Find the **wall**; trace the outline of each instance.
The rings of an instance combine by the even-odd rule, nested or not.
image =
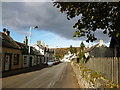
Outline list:
[[[107,58],[91,58],[84,64],[83,65],[93,70],[100,72],[107,78],[112,81],[117,82],[115,83],[120,83],[120,58],[109,58],[105,57]]]
[[[11,60],[11,70],[15,69],[22,68],[22,57],[21,50],[15,49],[10,48],[2,47],[2,69],[4,72],[4,65],[5,53],[10,53],[12,55]],[[19,64],[18,65],[14,65],[14,54],[19,54]]]

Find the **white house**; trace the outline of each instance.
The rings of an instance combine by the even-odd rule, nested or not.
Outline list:
[[[45,63],[46,65],[49,59],[49,50],[48,45],[46,45],[45,50],[45,61],[44,61]]]
[[[76,54],[72,54],[69,50],[68,53],[63,57],[62,61],[66,62],[70,62],[72,58],[76,58]]]
[[[44,59],[45,51],[43,44],[42,46],[40,41],[37,41],[37,44],[35,44],[31,47],[33,47],[39,52],[39,56],[38,54],[36,58],[37,58],[37,64],[43,64],[44,63]]]

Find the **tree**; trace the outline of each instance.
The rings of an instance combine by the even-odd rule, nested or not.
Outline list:
[[[73,53],[73,48],[71,44],[70,47],[70,53]]]
[[[62,59],[64,56],[65,55],[56,55],[56,59]]]
[[[80,50],[82,50],[83,51],[85,47],[84,43],[82,41],[80,45]]]
[[[77,29],[76,32],[75,32],[73,37],[81,37],[86,36],[87,38],[86,42],[92,41],[90,42],[92,42],[98,39],[96,38],[95,33],[98,29],[99,29],[103,31],[104,34],[108,34],[109,36],[110,37],[114,35],[115,36],[118,38],[120,38],[120,2],[57,2],[57,1],[53,3],[55,7],[59,8],[61,13],[66,13],[68,21],[69,20],[75,18],[77,16],[79,16],[79,18],[78,20],[73,27]]]
[[[75,47],[72,47],[72,45],[70,45],[70,53],[75,54],[73,53],[77,53],[77,51]]]
[[[81,59],[84,57],[84,48],[85,46],[83,42],[81,42],[79,50],[78,58]]]
[[[76,55],[77,51],[77,50],[74,46],[73,51]]]

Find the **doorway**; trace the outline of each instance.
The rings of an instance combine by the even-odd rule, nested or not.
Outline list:
[[[11,54],[5,54],[5,59],[4,66],[5,64],[4,69],[5,71],[9,71],[11,68]]]

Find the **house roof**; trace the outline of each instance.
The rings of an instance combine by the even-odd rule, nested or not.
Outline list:
[[[28,54],[28,45],[26,45],[23,43],[17,42],[16,40],[16,43],[20,46],[22,50],[22,54]]]
[[[24,44],[24,43],[17,42],[17,45],[18,43],[20,47],[21,47],[23,55],[24,54],[28,54],[28,50],[29,46]],[[36,49],[34,47],[30,47],[30,54],[33,55],[40,55],[40,52]]]
[[[31,49],[30,54],[35,55],[41,55],[39,51],[33,47],[30,47],[30,51]]]
[[[5,34],[1,32],[0,33],[0,38],[2,41],[2,47],[6,47],[11,48],[18,49],[22,50],[22,54],[28,54],[28,45],[26,45],[23,43],[18,42],[13,39],[12,40],[12,36],[11,38],[10,36]],[[30,54],[33,55],[40,55],[40,52],[33,47],[30,47]]]
[[[84,52],[89,52],[93,50],[94,48],[98,46],[98,44],[94,45],[91,47],[84,50]]]
[[[40,47],[41,49],[45,49],[45,46],[44,48],[41,44]]]
[[[2,47],[5,47],[17,49],[21,49],[21,48],[10,36],[5,34],[1,32],[0,33],[0,37],[2,40]]]
[[[103,44],[104,45],[100,46],[99,42],[98,44],[94,45],[91,47],[84,50],[84,52],[89,52],[93,50],[98,47],[103,47],[107,47],[107,46]]]

